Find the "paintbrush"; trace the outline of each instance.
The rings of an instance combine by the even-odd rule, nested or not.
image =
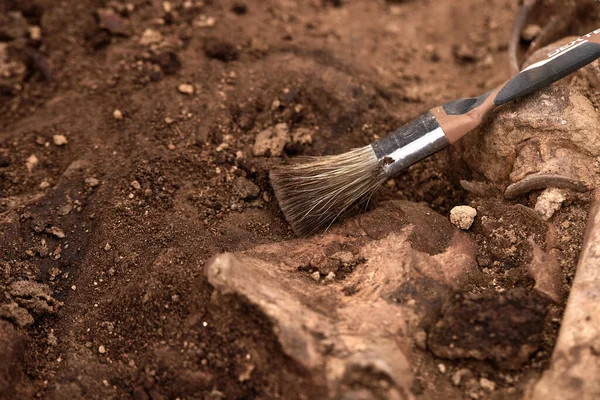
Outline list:
[[[296,234],[307,235],[329,227],[336,219],[351,209],[367,204],[373,193],[387,180],[417,162],[452,144],[479,126],[486,115],[494,108],[543,88],[583,67],[600,57],[600,29],[590,33],[550,53],[547,58],[528,67],[498,87],[478,97],[459,99],[434,108],[385,137],[369,145],[338,155],[301,158],[295,163],[274,167],[270,173],[270,180],[282,212]]]

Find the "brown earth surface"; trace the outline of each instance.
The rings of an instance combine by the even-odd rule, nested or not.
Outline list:
[[[513,0],[344,1],[340,0],[133,0],[129,2],[96,0],[0,0],[0,360],[0,398],[102,399],[107,398],[162,399],[320,398],[324,387],[305,378],[307,373],[282,351],[270,321],[252,305],[233,297],[223,302],[205,277],[204,266],[213,255],[287,241],[294,237],[277,206],[268,178],[269,167],[296,156],[334,154],[367,144],[436,105],[458,98],[482,94],[509,77],[508,37],[519,4]],[[475,243],[480,274],[433,307],[435,319],[429,322],[427,342],[411,350],[414,395],[421,398],[518,398],[549,364],[583,237],[589,199],[585,193],[572,195],[547,225],[532,210],[539,192],[510,201],[465,190],[459,180],[484,180],[450,151],[443,151],[386,183],[372,207],[384,200],[407,200],[428,206],[446,218],[453,207],[471,202],[486,219],[477,218],[467,235]],[[554,261],[561,268],[560,296],[552,301],[538,292],[528,266],[537,253],[558,248]],[[274,140],[258,152],[254,141],[265,137]],[[469,328],[476,322],[499,338]]]

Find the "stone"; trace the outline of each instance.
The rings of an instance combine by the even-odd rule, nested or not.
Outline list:
[[[310,275],[312,279],[318,282],[319,282],[320,278],[320,274],[319,271],[316,271],[314,272]]]
[[[482,377],[479,382],[480,387],[489,392],[493,392],[496,388],[496,383],[492,381]]]
[[[140,44],[146,46],[159,43],[163,40],[163,38],[162,34],[158,31],[148,28],[143,33],[140,39]]]
[[[191,84],[187,84],[183,83],[185,84],[180,84],[177,88],[180,93],[188,95],[192,95],[194,92],[194,88]]]
[[[254,199],[258,197],[260,193],[260,188],[251,181],[247,179],[242,177],[238,177],[233,184],[234,189],[241,199]]]
[[[475,208],[468,206],[455,206],[450,212],[450,221],[456,226],[463,230],[468,230],[472,225],[477,214],[477,210]]]
[[[30,172],[38,165],[39,161],[39,160],[35,154],[31,154],[26,161],[26,166],[29,172]]]
[[[63,146],[67,144],[68,144],[68,140],[65,135],[60,134],[56,134],[58,135],[53,135],[53,143],[57,146]]]
[[[123,118],[123,114],[119,109],[115,109],[113,112],[113,118],[116,120],[122,120]]]
[[[288,125],[285,123],[280,123],[272,127],[268,128],[257,134],[252,151],[254,156],[264,156],[277,157],[281,156],[286,144],[290,142],[291,139]]]
[[[565,190],[560,189],[556,188],[546,188],[540,195],[537,200],[535,205],[535,209],[542,217],[546,221],[550,220],[556,211],[557,211],[561,208],[562,204],[566,199],[566,194]]]
[[[99,185],[100,183],[101,182],[97,179],[93,177],[88,177],[90,178],[86,178],[85,181],[86,185],[92,188],[93,188]]]

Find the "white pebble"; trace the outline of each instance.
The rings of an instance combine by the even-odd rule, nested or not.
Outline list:
[[[60,146],[66,145],[68,142],[66,136],[59,134],[57,135],[53,135],[53,141],[55,145]]]
[[[456,226],[464,230],[468,230],[472,225],[477,214],[477,210],[475,208],[468,206],[455,206],[450,212],[450,221]]]
[[[180,93],[190,95],[194,93],[194,87],[190,84],[181,84],[178,86],[178,90]]]
[[[115,109],[113,112],[113,116],[115,120],[122,120],[123,118],[123,114],[119,109]]]

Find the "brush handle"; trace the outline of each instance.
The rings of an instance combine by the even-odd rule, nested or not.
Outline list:
[[[453,143],[478,126],[486,114],[494,108],[508,102],[532,93],[553,83],[592,62],[600,57],[600,28],[550,53],[547,58],[530,66],[497,88],[479,97],[458,99],[431,110],[446,134],[450,143]]]
[[[546,59],[530,66],[497,88],[479,97],[459,99],[434,108],[428,112],[371,145],[376,157],[380,161],[386,176],[391,177],[418,161],[448,146],[479,126],[486,114],[496,107],[536,91],[572,73],[600,57],[600,28],[550,53]]]

